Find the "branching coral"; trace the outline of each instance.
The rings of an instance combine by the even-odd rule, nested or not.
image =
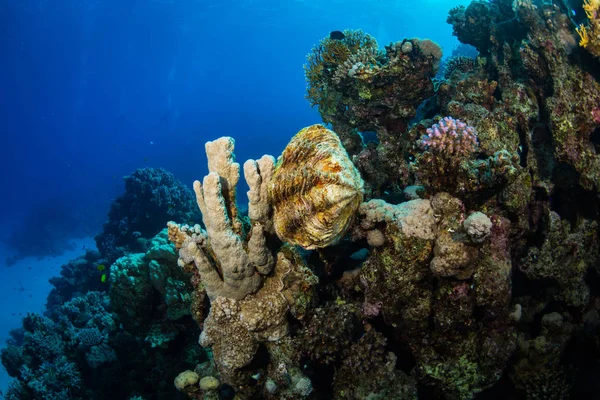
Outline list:
[[[312,288],[318,281],[295,252],[287,248],[279,248],[281,244],[274,235],[273,213],[270,200],[274,197],[267,192],[274,175],[274,159],[267,155],[257,161],[249,160],[244,165],[245,178],[250,188],[248,214],[251,226],[249,234],[245,234],[242,223],[238,223],[235,187],[239,179],[239,164],[234,162],[232,138],[222,138],[206,144],[209,172],[202,184],[196,180],[194,187],[206,230],[169,223],[169,236],[179,250],[179,264],[187,270],[196,268],[201,282],[195,283],[196,291],[206,291],[211,301],[210,313],[204,322],[200,343],[212,349],[217,367],[224,381],[243,391],[250,371],[243,370],[253,359],[260,342],[279,340],[288,333],[287,314],[291,314],[301,319],[312,303]],[[290,150],[289,159],[300,161],[295,166],[301,171],[314,159],[304,159],[300,149]],[[289,187],[290,181],[278,179],[278,184]],[[324,142],[322,150],[326,152],[329,142]]]
[[[466,195],[476,194],[477,190],[505,184],[516,177],[519,170],[518,156],[505,151],[499,151],[486,160],[476,160],[475,155],[478,145],[474,128],[462,122],[451,117],[445,117],[438,123],[427,129],[427,134],[421,137],[417,143],[423,152],[418,154],[412,166],[418,181],[433,192],[444,191]]]
[[[600,57],[600,0],[584,0],[583,8],[588,19],[588,27],[582,24],[576,29],[580,37],[580,46],[583,47],[596,57]]]
[[[220,296],[239,300],[256,291],[262,284],[262,275],[268,274],[274,266],[274,257],[266,243],[268,233],[270,207],[267,201],[266,191],[274,169],[274,159],[267,155],[257,161],[249,160],[244,167],[247,183],[251,186],[250,192],[249,213],[252,225],[251,231],[247,237],[242,230],[242,224],[239,220],[235,195],[235,187],[239,179],[239,164],[235,163],[233,154],[234,140],[226,137],[207,143],[206,150],[209,161],[209,173],[202,184],[198,181],[194,182],[194,190],[206,229],[190,236],[182,245],[180,252],[180,263],[184,264],[194,263],[200,272],[207,292],[211,299]]]
[[[419,144],[422,149],[432,151],[435,155],[435,159],[443,158],[450,159],[455,158],[470,157],[477,148],[477,138],[474,128],[459,120],[456,120],[451,117],[445,117],[431,127],[427,129],[427,134],[421,138]]]

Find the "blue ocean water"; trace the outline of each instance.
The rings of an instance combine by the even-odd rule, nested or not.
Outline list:
[[[304,98],[306,85],[303,70],[306,54],[332,30],[361,29],[375,36],[381,46],[406,37],[429,38],[439,43],[447,55],[457,43],[446,20],[449,9],[467,1],[319,0],[225,0],[221,1],[173,0],[13,0],[0,2],[0,163],[2,194],[0,200],[0,239],[3,243],[0,261],[3,283],[0,340],[6,339],[8,331],[20,325],[20,317],[29,311],[41,312],[49,286],[41,283],[58,273],[58,265],[95,245],[90,238],[100,231],[112,200],[123,192],[123,177],[142,167],[162,167],[187,185],[206,174],[205,142],[223,136],[235,137],[237,158],[241,161],[267,154],[278,155],[292,136],[301,128],[320,121],[320,117]]]
[[[187,184],[205,174],[204,142],[222,136],[234,136],[239,160],[280,153],[291,136],[303,127],[321,120],[305,99],[305,83],[302,66],[312,47],[333,29],[361,29],[376,36],[381,46],[403,37],[433,38],[448,53],[458,44],[445,20],[449,9],[461,2],[426,1],[422,2],[366,1],[235,1],[210,3],[194,1],[11,1],[2,3],[0,40],[2,56],[0,80],[1,131],[3,143],[0,156],[3,188],[0,237],[9,243],[4,258],[29,252],[36,256],[60,253],[72,237],[95,236],[104,220],[111,200],[123,191],[122,177],[141,167],[163,167]],[[38,230],[38,243],[26,244],[30,230]]]
[[[52,208],[80,219],[74,234],[95,233],[103,219],[111,199],[122,191],[121,177],[142,166],[165,167],[185,183],[204,175],[204,141],[228,134],[236,138],[238,158],[242,160],[268,153],[278,155],[291,136],[302,127],[320,120],[305,100],[305,82],[302,68],[307,52],[333,29],[361,29],[374,35],[382,45],[406,37],[428,37],[438,42],[448,54],[457,43],[446,20],[448,10],[461,2],[455,1],[215,1],[142,1],[7,1],[1,3],[0,40],[2,58],[0,80],[0,102],[2,143],[0,158],[3,177],[2,238],[31,213],[52,200]]]

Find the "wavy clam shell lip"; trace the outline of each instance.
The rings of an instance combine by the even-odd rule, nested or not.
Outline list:
[[[336,243],[347,231],[357,210],[363,199],[363,181],[335,133],[321,125],[313,125],[303,129],[293,137],[278,160],[269,191],[270,201],[273,207],[273,220],[276,233],[281,240],[309,249],[322,248]]]

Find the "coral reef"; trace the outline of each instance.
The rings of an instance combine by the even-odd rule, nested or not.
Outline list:
[[[551,281],[560,286],[560,290],[554,297],[568,305],[576,307],[581,307],[586,305],[589,299],[589,289],[585,282],[585,277],[588,269],[600,261],[600,243],[597,236],[598,227],[596,221],[580,220],[574,228],[566,221],[562,220],[556,212],[551,211],[543,217],[544,238],[540,246],[531,246],[519,266],[520,270],[530,279]]]
[[[110,288],[108,293],[115,311],[119,316],[127,330],[133,332],[141,328],[141,336],[150,333],[155,333],[147,338],[151,343],[157,341],[156,334],[162,335],[169,330],[165,325],[169,325],[190,313],[191,295],[192,288],[189,275],[177,266],[178,255],[175,248],[168,240],[167,229],[163,229],[159,234],[150,241],[149,250],[145,253],[134,253],[117,259],[110,267]],[[163,303],[164,320],[159,331],[151,323],[156,312],[153,306],[158,303]],[[165,341],[159,339],[164,346]],[[177,329],[173,332],[177,335]]]
[[[151,240],[150,250],[143,254],[133,254],[121,258],[111,266],[110,279],[103,283],[99,275],[110,272],[98,270],[98,253],[91,252],[64,265],[60,277],[50,279],[55,289],[48,295],[46,317],[30,313],[23,321],[23,330],[13,331],[7,347],[2,350],[2,363],[14,380],[5,397],[15,399],[56,399],[105,398],[110,397],[129,398],[136,394],[150,396],[161,393],[170,398],[177,398],[177,391],[164,378],[170,376],[175,377],[182,365],[193,367],[204,356],[197,344],[198,328],[190,317],[192,287],[187,274],[178,267],[176,250],[167,240],[167,229]],[[103,292],[93,291],[98,286]]]
[[[194,189],[206,231],[198,227],[191,229],[183,228],[179,233],[189,235],[180,246],[180,264],[184,265],[194,263],[200,274],[208,296],[213,300],[219,296],[240,300],[259,289],[263,281],[263,276],[271,272],[275,264],[275,259],[266,243],[272,223],[268,221],[271,212],[266,193],[274,168],[274,161],[272,157],[266,156],[257,161],[249,160],[244,167],[247,182],[251,184],[249,208],[250,221],[252,226],[247,238],[238,216],[235,192],[235,188],[239,179],[240,164],[235,163],[233,153],[234,143],[233,139],[225,137],[206,144],[206,151],[209,162],[209,174],[204,178],[203,185],[198,181],[194,181]]]
[[[179,265],[186,270],[196,269],[200,281],[195,284],[195,291],[206,291],[211,303],[210,311],[204,322],[199,344],[211,349],[221,380],[250,397],[257,389],[247,387],[246,382],[252,374],[249,366],[255,357],[260,343],[279,341],[288,334],[288,313],[300,319],[308,310],[314,296],[311,289],[318,281],[293,249],[285,247],[279,248],[280,243],[275,235],[274,206],[268,201],[274,197],[268,194],[269,185],[276,179],[280,182],[286,178],[277,177],[273,157],[265,156],[258,161],[250,160],[244,164],[245,177],[250,189],[248,209],[250,229],[247,233],[239,220],[235,193],[239,177],[239,164],[234,162],[234,140],[224,137],[206,144],[209,172],[201,184],[196,180],[194,188],[206,231],[198,226],[190,227],[169,223],[169,236],[179,250]],[[299,171],[315,160],[299,158]],[[276,352],[277,348],[270,347],[269,352]],[[330,165],[326,163],[320,167],[326,169]],[[325,149],[332,144],[325,142]]]
[[[429,39],[412,38],[391,44],[381,51],[373,37],[361,31],[347,30],[343,40],[323,39],[309,55],[305,69],[308,88],[307,96],[312,106],[317,106],[324,123],[330,123],[351,156],[362,158],[366,163],[357,163],[358,169],[377,169],[379,177],[378,186],[367,181],[367,196],[381,196],[385,190],[404,181],[407,165],[403,152],[403,143],[409,120],[415,116],[419,105],[434,94],[434,86],[431,79],[436,75],[442,54],[440,47]],[[376,150],[378,165],[373,168],[368,156],[360,155],[361,151],[374,151],[365,149],[358,131],[375,131],[379,141]]]
[[[565,2],[482,0],[452,9],[447,19],[460,42],[471,45],[468,58],[453,58],[436,78],[441,56],[439,46],[427,39],[405,39],[380,50],[374,38],[361,31],[334,32],[315,47],[306,64],[307,97],[333,131],[317,124],[299,131],[277,161],[271,155],[245,162],[243,170],[249,189],[247,215],[236,206],[241,167],[235,160],[233,139],[225,137],[206,143],[209,174],[193,185],[204,226],[188,224],[191,210],[183,195],[165,230],[144,242],[139,254],[124,230],[119,250],[90,253],[64,266],[49,300],[46,316],[29,314],[2,353],[2,364],[15,379],[6,398],[107,398],[276,399],[488,399],[493,398],[540,399],[595,398],[600,391],[600,160],[600,70],[593,43],[597,1],[583,1],[585,15],[573,15]],[[109,287],[97,293],[98,263],[110,264]],[[117,216],[129,227],[132,220],[126,212]],[[109,225],[104,243],[116,225]]]
[[[102,275],[107,272],[105,262],[97,251],[88,251],[83,255],[70,261],[61,267],[60,276],[51,278],[49,282],[53,287],[47,298],[46,309],[50,311],[69,301],[86,293],[92,291],[102,292],[108,290],[108,285],[102,281]]]
[[[417,142],[423,152],[418,154],[412,166],[417,182],[433,193],[441,191],[446,191],[450,193],[471,196],[482,190],[495,186],[502,186],[516,177],[520,170],[518,156],[503,150],[499,150],[486,160],[476,159],[475,154],[477,147],[477,136],[473,127],[451,117],[446,117],[426,130],[426,134]]]
[[[17,379],[7,393],[7,398],[30,399],[42,398],[55,399],[74,399],[89,396],[91,392],[83,384],[82,374],[116,360],[117,356],[110,342],[110,337],[117,329],[115,318],[108,310],[109,300],[105,293],[90,292],[63,304],[55,313],[56,317],[51,319],[34,314],[28,314],[23,321],[24,332],[13,332],[12,344],[2,350],[2,362],[11,376]],[[85,360],[85,364],[76,362],[79,357]]]
[[[341,399],[418,399],[415,379],[398,370],[396,366],[397,361],[394,353],[388,350],[386,346],[387,342],[384,336],[371,327],[367,327],[366,333],[356,342],[347,347],[342,354],[342,360],[340,368],[336,372],[334,378],[334,397]]]
[[[109,264],[129,252],[144,252],[146,248],[146,242],[163,229],[167,222],[175,219],[184,223],[194,223],[199,220],[197,209],[193,201],[193,195],[189,189],[180,182],[169,172],[159,168],[143,168],[124,178],[125,186],[125,193],[118,197],[111,205],[107,220],[103,226],[102,232],[95,237],[96,244],[102,256]]]

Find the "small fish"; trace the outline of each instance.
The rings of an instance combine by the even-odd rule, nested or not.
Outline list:
[[[345,34],[341,31],[331,31],[330,34],[330,39],[333,40],[342,40],[345,38]]]
[[[104,271],[106,268],[104,264],[100,264],[97,266],[97,270],[100,271]]]
[[[107,275],[106,274],[102,274],[101,278],[101,282],[104,283],[106,283],[107,279]]]

